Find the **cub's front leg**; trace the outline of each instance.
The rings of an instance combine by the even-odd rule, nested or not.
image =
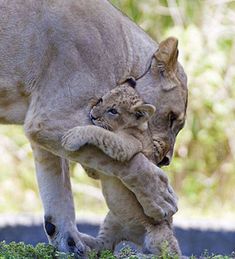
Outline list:
[[[109,156],[114,159],[122,162],[130,160],[134,155],[142,150],[142,145],[140,141],[133,137],[129,135],[125,134],[120,134],[113,132],[107,130],[100,127],[90,125],[88,126],[81,126],[75,127],[67,132],[62,139],[62,146],[69,151],[75,151],[79,149],[86,144],[90,144],[94,145],[100,149]]]
[[[62,144],[65,148],[66,150],[71,151],[76,151],[80,149],[83,146],[89,143],[90,138],[91,140],[91,136],[93,133],[93,126],[88,128],[87,126],[77,126],[79,127],[75,127],[70,130],[66,132],[62,139]]]

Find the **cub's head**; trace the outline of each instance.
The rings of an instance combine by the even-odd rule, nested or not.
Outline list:
[[[100,98],[95,106],[93,106],[90,112],[90,117],[94,125],[99,126],[108,130],[113,131],[122,129],[133,128],[137,128],[141,130],[146,130],[148,126],[147,123],[148,121],[155,112],[155,107],[152,105],[144,103],[135,89],[127,83],[125,83],[116,87],[101,98]]]

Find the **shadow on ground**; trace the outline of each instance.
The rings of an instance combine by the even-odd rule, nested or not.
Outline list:
[[[230,255],[235,249],[235,231],[229,231],[203,230],[192,228],[186,228],[175,227],[175,232],[180,244],[183,254],[187,256],[192,255],[192,254],[198,256],[202,254],[205,249],[210,253],[219,254]],[[40,242],[47,242],[46,236],[45,236],[42,224],[37,223],[28,226],[19,224],[12,226],[8,225],[0,227],[0,241],[4,240],[8,243],[12,241],[19,242],[25,242],[26,244],[30,244],[35,245]],[[95,236],[98,232],[99,226],[98,224],[92,224],[85,222],[79,222],[78,227],[79,231]]]

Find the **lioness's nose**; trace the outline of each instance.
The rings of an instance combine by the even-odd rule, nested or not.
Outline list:
[[[166,166],[170,164],[172,158],[173,152],[173,150],[172,150],[168,151],[168,152],[158,164],[158,166],[162,167],[160,166]]]
[[[166,156],[158,163],[158,166],[162,167],[160,166],[166,166],[170,164],[170,159]]]

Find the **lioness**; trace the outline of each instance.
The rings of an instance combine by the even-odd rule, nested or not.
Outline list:
[[[82,126],[91,124],[88,117],[90,99],[94,96],[102,96],[114,86],[131,76],[137,79],[137,90],[144,99],[157,107],[158,112],[151,119],[149,124],[155,143],[162,143],[165,155],[158,160],[157,164],[169,164],[173,151],[176,135],[184,124],[187,101],[187,87],[186,76],[182,67],[177,61],[177,40],[171,39],[157,44],[141,29],[106,0],[14,0],[8,1],[0,0],[0,123],[24,125],[25,132],[33,148],[39,188],[45,212],[45,227],[49,242],[62,251],[69,251],[82,255],[85,251],[85,245],[76,227],[74,206],[71,189],[67,159],[75,161],[121,180],[128,189],[132,191],[144,209],[145,214],[155,219],[161,219],[166,215],[172,215],[177,209],[175,196],[163,172],[142,154],[137,154],[127,163],[116,162],[94,146],[83,147],[77,152],[68,152],[61,146],[61,138],[67,130],[78,125]],[[157,182],[159,188],[155,188]]]
[[[95,126],[86,126],[76,127],[68,131],[63,138],[63,145],[67,150],[72,151],[78,150],[86,144],[91,144],[96,146],[109,156],[122,162],[130,160],[136,154],[141,152],[151,160],[155,160],[151,134],[148,128],[148,122],[155,112],[155,107],[144,102],[132,85],[127,83],[118,86],[103,96],[91,110],[90,115],[92,121]],[[86,238],[86,243],[92,248],[97,250],[108,249],[114,249],[116,244],[123,240],[127,240],[136,242],[140,245],[144,245],[144,252],[155,254],[159,254],[164,241],[168,242],[170,254],[181,254],[178,243],[173,233],[171,225],[171,219],[165,220],[154,224],[153,220],[145,215],[141,206],[133,193],[124,186],[122,182],[115,177],[105,175],[91,172],[96,179],[100,178],[102,186],[103,193],[110,211],[107,216],[96,239],[90,238]]]

